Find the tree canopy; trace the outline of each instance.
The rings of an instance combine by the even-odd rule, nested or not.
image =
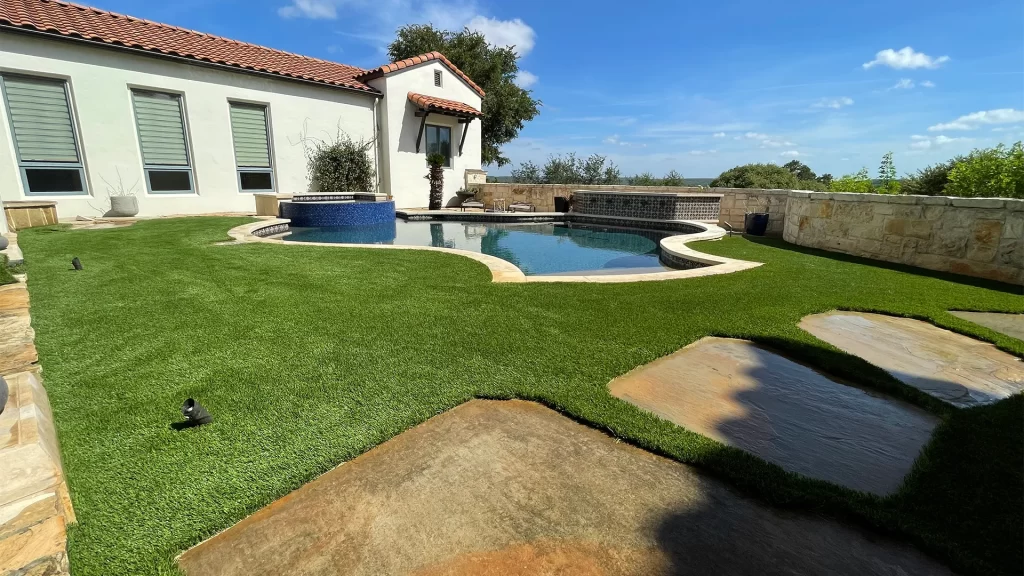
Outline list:
[[[825,188],[823,184],[813,179],[814,173],[802,163],[794,161],[784,166],[779,166],[775,164],[760,164],[756,163],[738,166],[724,172],[711,182],[711,187],[778,189],[819,190]],[[810,179],[799,179],[790,166],[795,162],[804,168],[811,177]],[[800,168],[796,166],[797,172],[801,172]]]
[[[533,119],[539,112],[540,101],[531,97],[531,92],[517,86],[514,82],[519,69],[517,55],[513,47],[501,47],[490,45],[482,34],[466,29],[456,32],[443,30],[427,25],[409,25],[399,28],[396,39],[388,46],[389,57],[395,61],[434,51],[439,51],[486,92],[482,105],[482,142],[481,159],[484,164],[495,164],[500,167],[511,161],[502,154],[501,146],[515,139],[526,122]]]

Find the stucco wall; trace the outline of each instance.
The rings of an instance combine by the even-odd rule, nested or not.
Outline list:
[[[987,199],[826,193],[791,192],[788,199],[784,239],[791,243],[931,269],[1024,285],[1024,200]]]
[[[303,131],[314,137],[335,136],[339,129],[356,139],[371,140],[374,136],[374,97],[345,90],[216,69],[64,41],[0,31],[0,71],[61,78],[67,80],[90,194],[83,196],[30,196],[57,200],[59,217],[98,216],[108,208],[105,180],[116,183],[118,169],[126,187],[136,182],[141,215],[255,210],[253,195],[238,189],[228,107],[228,99],[268,105],[276,183],[278,192],[307,192],[306,161],[299,140]],[[182,94],[197,194],[148,194],[146,188],[130,93],[132,87]],[[0,101],[0,200],[25,200],[5,106]]]
[[[442,63],[434,60],[369,81],[369,84],[385,95],[381,106],[382,158],[387,169],[383,179],[383,192],[393,195],[397,208],[427,207],[429,199],[429,184],[425,177],[428,171],[426,160],[426,136],[422,137],[420,151],[416,151],[416,141],[423,118],[415,116],[416,106],[408,101],[408,93],[412,92],[461,102],[481,110],[481,97]],[[426,123],[451,127],[452,166],[444,169],[444,204],[448,205],[457,198],[456,191],[464,186],[465,169],[481,169],[481,120],[477,119],[468,124],[459,124],[456,117],[430,113]],[[434,86],[434,70],[442,71],[442,87]],[[466,141],[461,156],[457,150],[463,134],[463,129],[467,129]]]

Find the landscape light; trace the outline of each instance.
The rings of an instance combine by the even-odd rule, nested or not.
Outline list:
[[[84,270],[83,269],[80,259],[78,257],[74,257],[72,261],[72,265],[75,270],[78,271]]]
[[[212,416],[207,410],[192,398],[188,398],[183,405],[181,409],[182,414],[186,420],[186,424],[190,426],[197,426],[213,422]]]

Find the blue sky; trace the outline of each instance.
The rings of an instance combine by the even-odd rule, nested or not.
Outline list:
[[[97,7],[367,68],[386,62],[385,48],[398,25],[427,22],[450,28],[468,26],[484,33],[492,43],[517,45],[524,73],[521,79],[543,103],[540,114],[504,149],[513,162],[543,162],[549,155],[573,151],[608,155],[628,174],[649,170],[658,176],[673,168],[689,177],[712,177],[734,165],[750,162],[784,162],[797,157],[819,173],[844,174],[866,166],[874,174],[882,154],[892,150],[899,172],[909,172],[974,148],[1024,139],[1024,3],[1013,1],[764,2],[752,1],[689,2],[418,0],[92,0]],[[491,173],[506,174],[510,169],[491,167]]]

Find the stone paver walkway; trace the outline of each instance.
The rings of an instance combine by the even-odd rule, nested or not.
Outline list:
[[[828,313],[808,316],[801,321],[800,327],[826,342],[884,369],[903,382],[958,407],[969,407],[992,403],[1024,390],[1024,362],[990,344],[913,319],[866,313],[832,311]]]
[[[178,562],[189,576],[336,575],[617,575],[740,574],[791,575],[938,575],[950,573],[914,549],[831,521],[768,508],[685,466],[621,442],[530,402],[475,400],[436,417],[328,473],[182,555]]]
[[[832,380],[816,371],[741,339],[707,338],[613,380],[609,386],[612,394],[688,429],[756,455],[791,471],[840,484],[854,489],[884,495],[895,491],[930,437],[938,419],[917,407]]]
[[[954,311],[950,311],[950,314],[986,327],[1006,335],[1020,340],[1024,340],[1024,314],[1015,314],[984,312]]]

